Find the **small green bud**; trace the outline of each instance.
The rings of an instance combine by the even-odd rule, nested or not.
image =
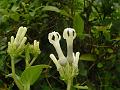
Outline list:
[[[33,53],[36,57],[39,53],[40,54],[39,42],[35,40],[34,39],[33,49]]]

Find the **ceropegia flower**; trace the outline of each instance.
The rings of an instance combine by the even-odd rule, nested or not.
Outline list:
[[[16,57],[21,54],[24,50],[25,46],[25,43],[27,39],[27,37],[25,37],[26,31],[27,33],[27,29],[28,28],[24,27],[21,26],[18,30],[18,31],[15,38],[13,37],[15,36],[11,36],[11,40],[12,41],[8,42],[8,52],[10,55],[11,56]]]
[[[58,55],[58,61],[57,58],[53,55],[55,54],[50,54],[50,58],[52,59],[56,66],[58,71],[59,71],[61,78],[65,80],[63,81],[69,82],[67,81],[73,79],[74,76],[78,74],[78,65],[79,57],[80,53],[78,52],[75,54],[74,55],[73,48],[73,40],[75,39],[76,35],[76,33],[74,29],[70,28],[66,28],[63,33],[63,38],[66,39],[67,45],[67,57],[65,57],[61,49],[59,42],[61,38],[60,34],[59,33],[54,31],[55,32],[49,33],[48,38],[50,43],[53,44],[53,45],[55,48]]]

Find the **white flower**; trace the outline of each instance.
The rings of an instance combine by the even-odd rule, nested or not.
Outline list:
[[[76,35],[76,33],[74,29],[70,28],[66,28],[63,33],[63,38],[66,39],[67,45],[67,59],[70,64],[73,62],[73,40],[75,39]]]
[[[36,57],[36,55],[40,54],[39,43],[37,40],[34,40],[33,51],[33,53]]]
[[[27,28],[25,27],[20,27],[18,30],[17,35],[16,33],[16,37],[15,39],[12,35],[11,37],[11,41],[9,42],[8,43],[8,53],[13,56],[15,56],[19,55],[23,52],[25,44],[25,43],[27,39],[25,36],[26,32],[27,32]]]
[[[61,63],[59,64],[64,66],[67,62],[67,60],[62,51],[60,46],[59,42],[61,38],[60,34],[59,33],[54,31],[55,32],[49,33],[48,38],[50,43],[53,44],[53,45],[55,48],[57,52],[59,58],[58,62]],[[54,55],[54,57],[55,57],[55,56]],[[52,60],[53,60],[53,59],[52,58]]]
[[[71,79],[76,75],[78,74],[78,65],[79,57],[80,53],[78,52],[75,54],[74,55],[73,48],[73,40],[75,39],[76,35],[76,33],[74,29],[70,28],[66,28],[63,33],[63,38],[66,39],[67,45],[67,57],[65,57],[61,49],[59,42],[61,38],[60,34],[59,33],[54,31],[55,32],[49,33],[48,38],[50,43],[53,44],[53,45],[55,48],[57,52],[59,59],[57,60],[55,56],[53,55],[55,54],[50,54],[50,58],[52,59],[56,66],[58,71],[59,71],[61,77],[66,81],[70,80]]]

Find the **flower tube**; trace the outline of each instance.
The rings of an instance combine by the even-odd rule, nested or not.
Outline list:
[[[73,60],[73,40],[75,39],[76,35],[76,33],[74,29],[70,28],[66,28],[63,33],[63,38],[66,39],[67,45],[67,59],[70,64],[72,64]]]
[[[49,33],[48,38],[50,43],[53,44],[53,45],[55,48],[57,52],[59,59],[60,60],[58,60],[60,64],[64,66],[64,64],[65,66],[67,62],[66,58],[63,53],[60,46],[59,42],[61,38],[61,37],[59,33],[54,31],[55,32]]]

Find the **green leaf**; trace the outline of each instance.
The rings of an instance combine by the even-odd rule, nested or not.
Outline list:
[[[11,18],[16,21],[20,21],[19,20],[20,15],[17,13],[12,13],[14,14],[10,14],[10,18]]]
[[[95,55],[91,54],[84,54],[80,56],[80,60],[91,61],[95,61],[96,59]]]
[[[84,27],[84,22],[79,13],[76,13],[74,17],[73,18],[73,27],[76,31],[78,35],[79,38],[80,36],[80,39],[84,39],[84,33],[83,35]]]
[[[110,32],[111,31],[104,30],[103,33],[106,40],[110,40],[111,39]]]
[[[70,14],[69,14],[64,10],[60,10],[60,14],[68,17],[72,18]]]
[[[61,10],[56,7],[52,6],[44,6],[42,9],[42,11],[54,11],[59,13],[60,11]]]
[[[35,15],[35,11],[33,11],[31,12],[28,13],[33,17]]]
[[[81,86],[78,84],[77,84],[73,87],[80,89],[88,89],[88,87],[86,86]]]
[[[116,54],[111,54],[110,56],[105,59],[107,60],[114,60],[116,58]]]
[[[16,12],[17,8],[18,9],[17,5],[15,5],[10,9],[14,12]]]
[[[37,65],[35,66],[31,66],[25,69],[21,76],[21,80],[23,84],[27,84],[29,81],[30,85],[31,85],[35,84],[34,83],[39,77],[43,69],[43,68],[47,68],[51,66],[45,65]]]
[[[103,64],[102,63],[98,63],[97,66],[98,68],[102,68],[103,66]]]
[[[3,15],[2,18],[3,19],[0,21],[5,22],[9,19],[9,15]]]
[[[113,53],[113,49],[109,48],[107,49],[108,53]]]
[[[115,39],[111,39],[114,40],[119,41],[120,39],[120,37],[116,37]]]

